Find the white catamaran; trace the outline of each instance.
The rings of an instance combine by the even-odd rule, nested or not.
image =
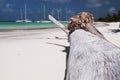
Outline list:
[[[16,22],[33,22],[31,20],[27,19],[27,8],[25,3],[24,10],[24,20],[23,17],[23,13],[21,8],[20,13],[21,19],[20,20],[16,20]]]

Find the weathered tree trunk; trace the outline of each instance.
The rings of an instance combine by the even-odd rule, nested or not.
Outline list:
[[[71,41],[69,57],[68,56],[67,71],[66,80],[120,80],[120,49],[115,46],[106,40],[95,35],[90,33],[83,30],[77,30],[73,32],[70,37]]]

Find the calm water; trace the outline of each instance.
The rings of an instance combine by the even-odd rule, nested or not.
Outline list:
[[[24,29],[37,28],[44,28],[55,27],[57,26],[53,23],[44,23],[30,22],[26,23],[28,22],[24,23],[20,22],[0,22],[0,29]],[[61,23],[64,25],[66,25],[66,22]]]

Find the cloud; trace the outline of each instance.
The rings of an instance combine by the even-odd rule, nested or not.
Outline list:
[[[102,7],[104,5],[109,5],[110,3],[110,1],[108,0],[103,0],[105,1],[99,0],[87,0],[86,7]]]
[[[87,0],[87,2],[86,6],[89,7],[101,7],[102,5],[101,1],[99,0]]]
[[[105,1],[105,4],[108,5],[110,4],[110,1]]]
[[[7,2],[5,6],[7,7],[5,8],[8,8],[12,7],[12,4],[8,3]]]
[[[94,4],[86,4],[87,7],[101,7],[103,5],[101,3],[98,3]]]
[[[71,2],[73,0],[43,0],[41,1],[50,2],[56,2],[54,3],[58,2],[62,3]]]
[[[4,3],[4,4],[1,9],[2,12],[13,12],[15,10],[12,8],[12,4],[8,3]]]
[[[5,1],[6,0],[0,0],[0,7],[2,7],[4,5]]]
[[[111,13],[115,13],[116,12],[116,8],[112,7],[110,8],[109,9],[110,14]]]
[[[89,3],[96,3],[100,2],[100,0],[88,0]]]

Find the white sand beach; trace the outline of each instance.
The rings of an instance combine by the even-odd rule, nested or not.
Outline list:
[[[58,28],[54,28],[52,29],[33,30],[20,30],[8,31],[4,31],[0,32],[0,80],[64,80],[65,71],[66,65],[66,51],[68,50],[69,44],[67,41],[67,36],[63,31]],[[115,23],[109,23],[109,25],[110,26],[99,23],[96,24],[98,30],[111,42],[119,47],[120,47],[120,32],[119,23],[117,22]],[[102,25],[97,25],[100,24]]]
[[[111,23],[106,23],[109,24],[105,26],[105,25],[98,26],[100,25],[98,25],[97,29],[104,35],[107,40],[119,47],[120,47],[120,25],[119,27],[120,23],[120,22],[113,22]],[[97,23],[100,24],[102,23]]]
[[[66,55],[65,48],[61,46],[68,46],[66,34],[59,29],[46,29],[44,30],[20,30],[9,32],[0,32],[0,80],[63,80],[64,76],[65,69]]]

